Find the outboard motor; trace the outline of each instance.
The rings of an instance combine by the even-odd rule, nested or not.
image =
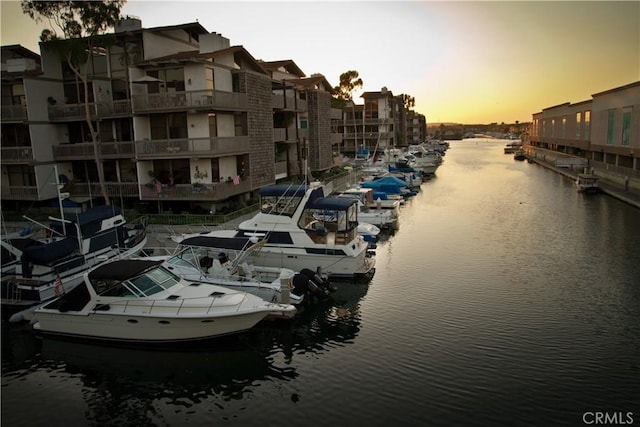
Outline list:
[[[328,279],[322,277],[320,273],[311,271],[310,269],[303,269],[299,272],[304,275],[317,286],[323,289],[325,289],[329,292],[334,292],[338,289],[330,283]]]
[[[330,292],[328,288],[320,286],[316,283],[309,277],[308,273],[305,274],[305,269],[299,273],[295,274],[292,280],[292,284],[293,288],[292,292],[297,295],[307,294],[310,296],[315,296],[323,299],[329,296]],[[314,274],[311,270],[306,270]]]

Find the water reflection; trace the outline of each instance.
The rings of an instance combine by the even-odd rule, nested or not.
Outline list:
[[[215,404],[217,413],[233,412],[263,386],[280,388],[279,384],[295,380],[299,375],[293,361],[296,356],[311,353],[319,356],[335,347],[348,345],[355,340],[360,330],[360,303],[369,288],[367,284],[343,283],[328,301],[308,307],[292,322],[265,322],[244,334],[220,338],[199,344],[127,348],[129,347],[34,336],[29,328],[3,324],[2,345],[2,370],[4,391],[19,403],[28,389],[39,389],[45,400],[63,396],[69,413],[94,425],[153,425],[166,423],[166,417],[189,418],[194,410],[208,404]],[[12,402],[3,402],[4,421],[8,423],[19,420],[36,424],[47,421],[47,415],[11,410]],[[295,392],[284,391],[292,402],[299,398]]]

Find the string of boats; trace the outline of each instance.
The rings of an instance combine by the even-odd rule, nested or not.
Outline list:
[[[402,204],[420,190],[420,183],[434,175],[448,147],[448,143],[436,141],[402,150],[386,150],[379,160],[376,156],[353,159],[353,171],[358,177],[358,184],[343,191],[334,190],[331,183],[283,184],[266,186],[259,190],[261,210],[236,228],[172,236],[177,245],[171,254],[153,255],[147,251],[147,225],[145,217],[128,224],[118,206],[100,206],[68,218],[51,218],[48,226],[30,219],[30,226],[18,232],[4,235],[0,241],[2,252],[1,298],[3,319],[13,323],[29,323],[36,333],[92,340],[144,343],[161,343],[200,340],[246,331],[265,319],[292,319],[305,305],[329,298],[339,286],[350,286],[353,281],[369,282],[374,277],[376,239],[381,232],[397,228]]]

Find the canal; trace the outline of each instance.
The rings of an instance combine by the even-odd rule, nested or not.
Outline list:
[[[503,152],[504,140],[471,140],[453,141],[435,178],[422,184],[420,193],[401,208],[399,229],[377,245],[377,273],[370,284],[342,284],[331,300],[307,310],[292,323],[266,323],[243,335],[225,338],[198,346],[149,350],[95,345],[35,338],[28,329],[2,324],[2,420],[5,425],[175,426],[190,425],[265,426],[293,425],[334,426],[348,425],[389,426],[584,425],[601,412],[619,421],[640,423],[640,210],[605,195],[580,195],[569,179],[534,164],[515,161]]]

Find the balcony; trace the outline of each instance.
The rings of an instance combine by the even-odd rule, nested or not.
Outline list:
[[[250,147],[248,135],[231,137],[196,138],[186,139],[148,140],[135,142],[137,155],[139,159],[154,158],[181,157],[188,156],[193,157],[200,155],[203,157],[217,157],[231,155],[244,154],[249,152]]]
[[[5,105],[1,106],[0,113],[0,119],[4,122],[19,121],[23,121],[27,119],[27,110],[26,106],[18,105]]]
[[[89,111],[92,119],[118,117],[128,116],[132,113],[130,100],[119,100],[111,102],[89,103]],[[48,107],[49,119],[52,121],[66,121],[83,120],[86,118],[85,109],[85,103],[75,104],[51,105]]]
[[[9,200],[38,200],[38,190],[36,186],[21,186],[3,185],[1,188],[1,198]]]
[[[70,198],[77,197],[97,197],[101,195],[101,191],[100,184],[95,182],[88,183],[86,182],[76,182],[72,181],[64,187],[62,191],[70,192]],[[105,189],[109,198],[128,197],[133,197],[138,198],[139,192],[138,193],[139,184],[136,182],[123,183],[105,182]]]
[[[167,201],[176,200],[223,200],[235,195],[242,194],[251,191],[250,180],[246,175],[237,185],[230,182],[224,182],[194,185],[195,184],[177,184],[172,187],[166,185],[162,185],[158,193],[156,186],[150,185],[139,185],[141,199],[146,201],[159,200]]]
[[[164,111],[185,110],[209,110],[213,109],[233,111],[246,111],[248,107],[248,99],[246,94],[242,93],[211,90],[206,90],[202,91],[194,91],[167,93],[159,93],[139,95],[134,95],[132,100],[134,113],[151,113]]]
[[[71,144],[53,145],[53,152],[54,160],[58,161],[75,160],[89,160],[94,159],[94,143],[79,143],[77,144]],[[103,159],[133,158],[135,153],[133,142],[103,142],[99,144],[101,157]]]
[[[33,151],[32,147],[21,146],[23,147],[2,147],[0,152],[1,154],[2,163],[7,164],[17,164],[30,163],[33,159]]]

